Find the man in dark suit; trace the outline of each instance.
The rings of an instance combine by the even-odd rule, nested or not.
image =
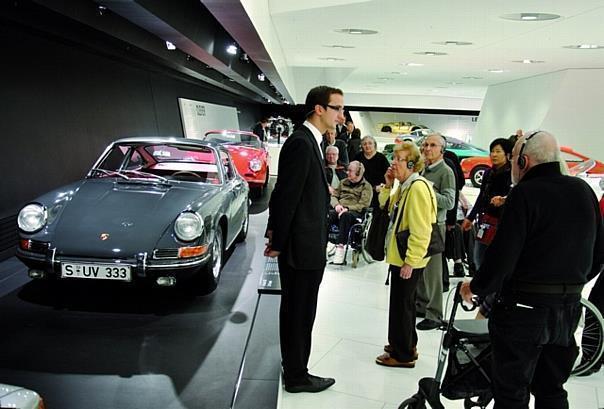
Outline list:
[[[311,348],[312,328],[314,323],[319,288],[326,264],[327,222],[329,199],[328,183],[323,169],[324,161],[319,145],[326,130],[335,128],[336,120],[342,118],[344,111],[343,94],[341,90],[325,86],[319,86],[310,90],[306,98],[306,121],[288,137],[281,150],[278,168],[278,177],[269,204],[269,215],[265,256],[278,258],[281,285],[280,334],[284,389],[290,393],[303,392],[319,392],[335,384],[335,379],[315,376],[308,373],[308,364]]]
[[[260,139],[260,140],[264,142],[267,141],[267,137],[266,132],[268,125],[268,118],[264,117],[252,128],[252,132],[257,135]]]

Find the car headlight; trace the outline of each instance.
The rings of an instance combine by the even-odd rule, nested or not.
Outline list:
[[[46,224],[47,220],[47,214],[46,210],[43,205],[37,204],[29,204],[24,207],[19,213],[18,218],[18,227],[25,232],[30,233],[36,232],[42,228]]]
[[[254,158],[249,162],[249,166],[252,171],[257,172],[262,168],[262,161],[256,158]]]
[[[175,233],[178,238],[183,241],[191,241],[201,236],[204,230],[203,221],[201,217],[197,213],[191,212],[182,212],[176,220],[174,228]]]

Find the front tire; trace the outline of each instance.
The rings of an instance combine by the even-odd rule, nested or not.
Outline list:
[[[479,188],[481,187],[485,171],[489,168],[488,167],[482,166],[475,166],[477,167],[473,168],[470,174],[470,179],[473,186]]]
[[[208,262],[193,279],[193,282],[191,288],[196,295],[203,295],[211,293],[217,288],[221,273],[224,250],[224,246],[223,235],[221,226],[217,226],[211,246],[211,255]]]
[[[245,213],[244,217],[244,221],[242,225],[239,233],[237,237],[236,242],[239,243],[245,241],[246,238],[248,233],[249,227],[249,205],[247,204],[247,200],[246,198],[246,203],[244,209]]]

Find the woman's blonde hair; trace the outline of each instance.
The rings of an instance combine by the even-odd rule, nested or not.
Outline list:
[[[393,157],[400,151],[404,151],[408,153],[407,158],[406,158],[408,162],[413,162],[414,166],[413,167],[413,172],[420,172],[424,169],[425,165],[424,160],[420,153],[419,149],[415,143],[407,141],[397,144],[396,144],[393,150]]]

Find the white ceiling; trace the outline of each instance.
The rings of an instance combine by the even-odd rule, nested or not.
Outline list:
[[[604,68],[604,49],[587,50],[565,49],[566,45],[591,44],[604,45],[604,0],[431,0],[417,1],[395,0],[240,0],[266,47],[286,87],[297,103],[302,103],[309,88],[319,84],[338,86],[356,105],[379,106],[414,106],[428,108],[442,108],[479,109],[488,86],[570,68]],[[546,21],[513,21],[500,18],[503,14],[526,13],[556,13],[562,18]],[[351,35],[334,32],[342,27],[377,30],[375,35]],[[447,41],[465,41],[473,45],[459,46],[434,44]],[[427,56],[414,53],[427,51],[446,52],[445,56]],[[525,59],[542,60],[540,64],[525,64],[512,62]],[[355,48],[329,48],[330,45],[350,46]],[[342,59],[334,62],[322,59],[330,57]],[[420,63],[424,66],[405,66],[406,63]],[[489,69],[502,69],[503,73],[492,73]]]

